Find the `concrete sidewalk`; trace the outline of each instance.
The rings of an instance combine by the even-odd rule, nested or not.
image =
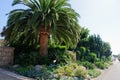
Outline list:
[[[22,76],[14,73],[0,68],[0,80],[34,80],[34,79]]]

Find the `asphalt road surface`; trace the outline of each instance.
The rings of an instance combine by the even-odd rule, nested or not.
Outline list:
[[[17,78],[10,76],[4,73],[0,72],[0,80],[19,80]]]
[[[112,66],[108,69],[103,72],[103,73],[97,78],[93,80],[120,80],[120,63],[117,59]]]
[[[0,80],[34,80],[34,79],[26,77],[16,74],[12,72],[10,72],[0,68]]]

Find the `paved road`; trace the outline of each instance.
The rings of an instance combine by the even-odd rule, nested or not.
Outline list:
[[[0,80],[34,80],[34,79],[26,77],[13,73],[0,68]]]
[[[93,80],[120,80],[120,63],[117,59],[112,66],[108,69],[103,72],[103,73],[97,78]]]
[[[4,73],[0,72],[0,80],[20,80],[14,77],[12,77]]]

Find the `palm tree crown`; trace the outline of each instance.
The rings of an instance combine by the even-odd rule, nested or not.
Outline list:
[[[14,0],[12,5],[22,4],[28,7],[28,9],[16,9],[11,11],[8,15],[9,15],[8,19],[6,32],[5,35],[5,39],[9,41],[10,42],[14,43],[20,40],[22,40],[22,43],[28,43],[29,45],[36,44],[40,41],[40,45],[42,48],[42,43],[44,44],[43,46],[47,45],[49,36],[51,35],[52,41],[53,39],[56,44],[64,43],[69,47],[75,47],[77,42],[78,42],[80,30],[80,26],[79,26],[77,18],[80,16],[71,8],[71,7],[67,0]],[[45,45],[44,43],[45,41]]]

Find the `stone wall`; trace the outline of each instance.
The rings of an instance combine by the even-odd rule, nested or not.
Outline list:
[[[6,65],[10,65],[13,64],[14,54],[14,48],[10,47],[6,47],[2,46],[4,47],[0,47],[0,66]]]

